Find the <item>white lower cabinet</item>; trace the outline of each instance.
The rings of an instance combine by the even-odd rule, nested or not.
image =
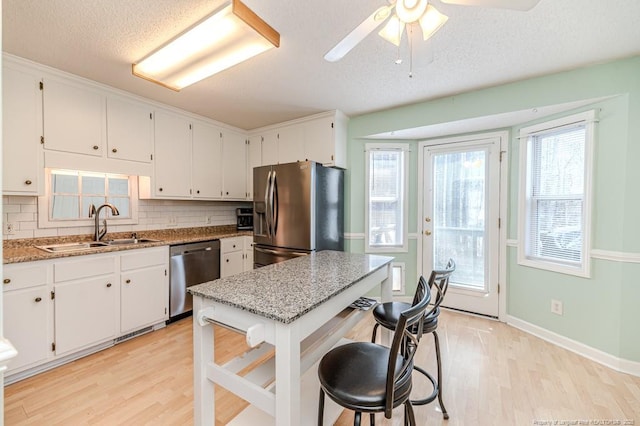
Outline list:
[[[248,236],[241,236],[239,237],[234,237],[221,239],[221,276],[222,278],[240,273],[249,270],[253,269],[253,254],[252,237]]]
[[[120,291],[120,334],[132,332],[168,319],[168,296],[169,292],[168,279],[168,267],[167,263],[169,258],[168,246],[144,250],[140,250],[122,255],[121,262]]]
[[[116,337],[118,330],[117,324],[118,318],[117,314],[119,294],[117,267],[118,255],[110,254],[98,254],[94,255],[59,260],[54,263],[54,307],[55,351],[56,355],[64,355],[80,350]]]
[[[97,277],[85,278],[55,285],[55,349],[56,355],[64,355],[115,338],[117,333],[118,279],[116,273]]]
[[[18,349],[18,355],[9,364],[6,374],[8,384],[42,371],[43,365],[59,363],[59,359],[70,360],[95,350],[119,337],[162,322],[168,318],[168,246],[162,246],[109,253],[4,265],[3,312],[4,335]]]
[[[53,334],[51,317],[53,310],[53,301],[50,295],[51,290],[50,275],[50,265],[31,263],[8,264],[3,266],[3,295],[4,299],[2,312],[4,329],[4,337],[8,339],[17,350],[18,354],[8,365],[8,373],[22,370],[46,362],[51,355]]]

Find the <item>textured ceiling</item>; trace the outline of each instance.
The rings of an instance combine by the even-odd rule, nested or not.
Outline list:
[[[339,109],[351,116],[431,99],[618,58],[640,54],[640,0],[543,0],[527,13],[504,10],[449,5],[433,0],[433,4],[451,19],[429,42],[415,42],[413,51],[414,78],[408,78],[408,48],[403,44],[399,55],[405,59],[402,65],[395,65],[398,49],[373,33],[338,63],[324,62],[323,55],[374,10],[384,4],[384,0],[244,0],[246,4],[281,34],[281,46],[176,93],[131,75],[131,64],[217,8],[221,0],[2,0],[3,51],[44,64],[245,129],[251,129],[332,109]]]

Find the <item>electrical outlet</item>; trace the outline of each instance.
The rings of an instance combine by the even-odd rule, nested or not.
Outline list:
[[[205,224],[211,224],[211,216],[207,215],[208,216],[205,216],[204,220]]]
[[[177,224],[177,218],[175,216],[171,216],[169,217],[168,218],[168,226],[176,226]]]
[[[562,302],[558,300],[552,299],[551,302],[551,312],[558,315],[563,315],[563,304]]]
[[[6,235],[10,235],[14,233],[14,227],[13,223],[5,223],[4,228],[4,234]]]

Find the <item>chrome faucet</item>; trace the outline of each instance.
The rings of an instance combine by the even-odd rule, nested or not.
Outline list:
[[[94,241],[99,241],[106,235],[107,231],[107,224],[106,217],[103,221],[104,228],[100,231],[99,217],[101,210],[106,207],[110,208],[113,215],[118,217],[119,213],[117,208],[113,205],[109,203],[101,204],[97,209],[93,204],[90,204],[89,209],[89,216],[90,218],[95,216]]]

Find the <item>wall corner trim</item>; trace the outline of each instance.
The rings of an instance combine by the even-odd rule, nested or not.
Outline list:
[[[620,372],[640,377],[640,362],[620,358],[605,352],[569,338],[558,334],[508,314],[506,323],[511,326],[542,339],[593,361]]]

